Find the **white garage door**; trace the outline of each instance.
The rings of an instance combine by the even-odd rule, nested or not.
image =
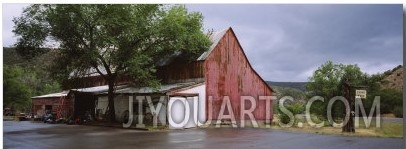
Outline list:
[[[194,97],[190,97],[186,98],[182,97],[170,97],[168,108],[169,128],[172,129],[192,128],[197,126],[197,122],[198,108],[197,109],[198,103],[198,97],[196,96]]]

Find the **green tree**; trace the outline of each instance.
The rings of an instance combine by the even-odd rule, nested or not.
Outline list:
[[[297,89],[286,87],[275,87],[274,85],[275,90],[277,91],[277,95],[278,99],[279,99],[285,96],[289,96],[293,97],[293,99],[298,101],[303,100],[306,98],[305,95],[306,94],[302,91]]]
[[[368,93],[367,98],[367,99],[363,101],[365,106],[365,110],[369,113],[371,107],[376,96],[379,96],[380,98],[380,113],[385,114],[390,113],[394,113],[399,111],[394,111],[396,107],[402,107],[403,103],[403,96],[402,92],[400,92],[394,89],[383,89],[381,90],[380,90]]]
[[[51,78],[49,73],[47,70],[47,66],[53,61],[49,58],[53,51],[44,54],[30,59],[25,59],[20,56],[17,52],[15,48],[3,48],[4,56],[3,55],[4,61],[4,65],[11,67],[17,67],[23,71],[18,79],[24,84],[30,88],[31,92],[31,96],[35,96],[52,93],[56,92],[60,92],[60,86],[58,82]]]
[[[203,33],[202,24],[203,16],[197,12],[188,12],[184,6],[174,5],[109,5],[32,5],[25,9],[21,17],[14,18],[15,27],[13,31],[19,38],[16,46],[22,54],[35,56],[44,52],[41,49],[48,47],[55,48],[59,51],[55,58],[51,71],[53,75],[60,80],[70,78],[69,74],[73,72],[73,76],[78,77],[82,76],[90,70],[96,70],[107,82],[109,87],[108,94],[108,117],[111,121],[115,121],[114,106],[114,85],[118,76],[126,75],[132,77],[135,84],[140,86],[147,85],[159,86],[159,81],[155,76],[155,66],[157,61],[171,55],[181,53],[186,56],[191,60],[195,58],[201,53],[209,47],[210,41],[207,36]]]
[[[367,77],[368,79],[366,80],[366,84],[364,84],[368,86],[368,91],[372,93],[373,92],[380,91],[381,89],[381,85],[387,81],[384,80],[385,76],[386,75],[379,73],[371,75],[369,75]]]
[[[3,95],[3,106],[6,107],[10,107],[13,109],[21,111],[25,111],[29,109],[30,107],[30,99],[31,91],[29,87],[24,84],[22,80],[23,70],[19,67],[11,67],[4,65],[3,68],[3,88],[4,86]]]
[[[363,73],[357,65],[353,65],[335,64],[331,61],[327,61],[327,62],[321,65],[313,74],[309,79],[309,83],[307,84],[306,89],[310,96],[322,96],[325,100],[324,102],[318,101],[314,102],[314,105],[312,105],[311,112],[319,115],[326,116],[327,112],[327,107],[329,100],[335,96],[343,96],[341,85],[343,78],[347,78],[352,86],[357,86],[362,85],[366,82],[367,74]],[[344,106],[344,104],[340,102],[335,102],[332,111],[333,117],[342,117],[342,113]]]

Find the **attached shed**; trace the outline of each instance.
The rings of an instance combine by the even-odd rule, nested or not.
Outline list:
[[[66,116],[70,114],[69,113],[73,112],[73,103],[68,99],[67,98],[68,91],[62,91],[64,92],[54,93],[32,97],[32,113],[35,115],[41,116],[45,114],[47,113],[45,112],[53,112],[59,114],[56,116],[60,117],[64,117],[62,115]],[[60,114],[59,112],[60,109]]]
[[[68,95],[68,96],[73,102],[74,106],[73,117],[75,118],[79,118],[83,116],[87,113],[91,113],[92,117],[96,117],[97,111],[95,110],[97,105],[98,98],[100,97],[97,95],[108,91],[108,86],[106,85],[102,85],[104,86],[98,86],[86,88],[75,89],[71,89]],[[117,86],[114,88],[119,89],[127,87],[126,85],[120,85],[122,86]]]
[[[189,123],[182,128],[197,127],[197,117],[201,121],[205,121],[205,83],[201,81],[199,82],[188,82],[165,84],[156,89],[151,87],[134,87],[127,85],[115,86],[115,93],[114,104],[116,121],[124,123],[127,123],[130,110],[130,104],[129,100],[131,96],[133,100],[132,106],[133,118],[132,124],[135,125],[139,123],[139,115],[143,122],[143,124],[149,125],[153,124],[153,115],[157,116],[158,125],[164,125],[168,124],[168,117],[184,117],[186,112],[184,105],[177,102],[173,102],[175,98],[180,99],[184,102],[190,101],[188,109],[192,109],[191,118],[187,121],[180,120],[174,123]],[[108,101],[107,91],[109,86],[106,85],[102,86],[76,89],[72,89],[67,93],[63,94],[71,101],[73,108],[69,111],[73,118],[78,118],[89,112],[95,120],[103,120],[107,111]],[[158,102],[162,104],[159,112],[155,114],[151,107],[157,108]],[[142,101],[142,105],[139,105],[137,97],[143,97]],[[148,104],[148,100],[149,96],[152,102],[152,105]],[[168,104],[174,105],[172,109],[168,109]],[[142,107],[142,114],[139,113],[139,107]],[[57,102],[59,98],[55,98],[55,102]]]

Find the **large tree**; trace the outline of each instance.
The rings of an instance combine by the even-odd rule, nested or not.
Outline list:
[[[367,85],[366,82],[368,75],[362,72],[360,68],[356,64],[352,65],[336,64],[331,61],[327,61],[327,62],[321,65],[318,69],[314,71],[313,75],[309,78],[309,82],[306,87],[307,92],[312,96],[321,96],[326,100],[322,103],[316,101],[314,106],[312,106],[311,112],[321,115],[326,116],[327,107],[329,100],[336,96],[344,96],[342,87],[343,79],[347,79],[352,86]],[[336,102],[337,105],[333,107],[332,111],[333,117],[342,117],[342,111],[344,106],[341,102]]]
[[[161,59],[171,55],[181,53],[191,60],[208,48],[210,41],[203,32],[202,25],[203,16],[197,12],[188,12],[184,6],[176,5],[32,5],[24,9],[22,16],[14,19],[15,27],[13,31],[19,38],[16,44],[17,50],[28,58],[33,57],[44,52],[43,48],[51,48],[58,49],[58,53],[54,58],[54,62],[51,70],[55,77],[65,79],[73,76],[80,77],[93,70],[103,77],[108,82],[108,117],[111,121],[115,121],[114,106],[114,88],[117,77],[122,75],[131,76],[136,85],[159,85],[159,81],[155,76],[155,64]]]

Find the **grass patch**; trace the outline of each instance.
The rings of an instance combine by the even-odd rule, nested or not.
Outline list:
[[[145,128],[146,129],[149,131],[164,131],[169,130],[168,127],[169,126],[165,126],[159,125],[155,127],[152,125],[146,125]]]
[[[15,116],[3,116],[3,121],[11,121],[18,120]]]
[[[396,123],[384,122],[382,123],[381,124],[381,128],[376,128],[375,132],[376,131],[379,134],[383,135],[383,137],[397,137],[402,138],[403,136],[403,124],[399,123]]]
[[[402,138],[403,136],[403,123],[385,122],[381,122],[379,127],[376,126],[376,121],[372,120],[369,127],[367,128],[361,118],[359,123],[359,127],[355,127],[355,133],[343,133],[341,127],[334,127],[328,124],[328,122],[324,121],[324,126],[320,128],[316,128],[311,126],[307,123],[305,119],[296,119],[294,125],[293,123],[292,127],[284,128],[280,126],[276,120],[270,128],[275,129],[293,131],[304,132],[322,134],[328,134],[339,135],[352,136],[373,137],[396,138]],[[319,123],[320,122],[316,122],[318,120],[316,120],[315,123]],[[302,125],[297,124],[302,123]]]

